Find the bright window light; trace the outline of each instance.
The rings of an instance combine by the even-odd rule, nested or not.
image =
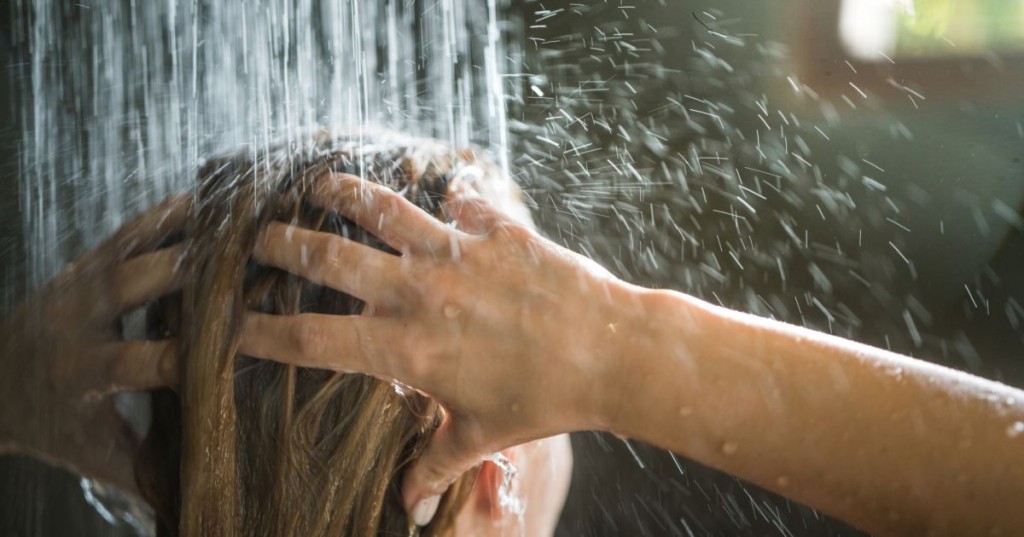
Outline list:
[[[848,54],[857,60],[875,62],[902,57],[975,56],[996,53],[1024,51],[1024,0],[841,0],[839,30],[841,43]]]

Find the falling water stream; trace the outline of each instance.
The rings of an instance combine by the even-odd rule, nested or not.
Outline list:
[[[72,249],[93,243],[116,228],[128,214],[187,187],[203,157],[240,147],[257,152],[277,142],[294,143],[309,129],[333,129],[346,132],[383,126],[408,133],[438,138],[458,147],[473,144],[488,149],[496,160],[505,163],[507,138],[504,108],[509,57],[499,22],[509,0],[479,2],[435,1],[318,2],[310,0],[256,2],[244,0],[151,2],[144,0],[93,2],[34,0],[17,3],[31,43],[31,105],[22,109],[22,211],[29,252],[28,271],[35,285],[52,275],[68,258]],[[70,216],[56,208],[70,206]]]
[[[513,2],[509,0],[267,0],[16,0],[14,9],[30,51],[21,80],[19,189],[28,285],[37,287],[77,253],[111,233],[130,215],[190,185],[202,160],[213,154],[241,148],[256,152],[280,142],[296,143],[313,128],[356,133],[381,127],[482,149],[521,184],[543,232],[639,284],[680,289],[715,303],[871,342],[989,376],[1003,375],[983,359],[977,337],[958,327],[960,317],[1009,325],[1019,346],[1024,297],[1004,287],[988,261],[1008,232],[1024,230],[1019,203],[1024,194],[1021,168],[1007,157],[1024,149],[1020,108],[975,123],[996,133],[968,151],[955,133],[930,132],[933,111],[889,112],[889,101],[927,107],[930,88],[900,84],[866,93],[859,88],[865,74],[839,66],[834,74],[851,87],[840,96],[825,96],[794,70],[792,45],[748,30],[760,23],[717,9],[684,10],[659,1]],[[619,451],[652,484],[651,497],[684,498],[675,511],[652,500],[600,503],[592,525],[635,517],[656,529],[611,529],[611,534],[793,534],[797,526],[835,529],[818,514],[738,483],[700,475],[703,470],[642,446],[581,437],[595,453]],[[953,117],[970,125],[981,105],[960,103]],[[583,503],[596,489],[573,492]]]

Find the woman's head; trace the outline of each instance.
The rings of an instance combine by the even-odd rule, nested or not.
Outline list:
[[[185,233],[185,269],[190,276],[181,294],[164,300],[151,320],[152,329],[175,335],[179,343],[182,383],[178,394],[159,393],[154,410],[154,425],[147,440],[147,456],[138,472],[140,487],[157,510],[162,533],[189,535],[402,535],[409,531],[397,488],[403,467],[421,450],[442,416],[440,406],[415,392],[404,393],[388,383],[362,375],[334,373],[251,359],[236,353],[241,322],[247,309],[276,314],[317,313],[359,315],[364,305],[358,299],[249,260],[261,229],[273,219],[337,234],[387,250],[381,242],[337,214],[307,204],[307,194],[327,173],[350,173],[389,186],[440,218],[440,202],[453,182],[463,182],[524,220],[530,219],[509,179],[467,151],[455,152],[436,142],[382,134],[345,137],[317,136],[299,145],[211,160],[202,168],[195,196],[195,212]],[[476,475],[465,475],[454,484],[444,498],[433,523],[421,532],[425,535],[447,534],[455,528],[481,527],[471,514],[488,511],[487,478],[473,491]],[[564,458],[566,445],[553,439],[544,450]],[[537,454],[520,455],[524,462]]]

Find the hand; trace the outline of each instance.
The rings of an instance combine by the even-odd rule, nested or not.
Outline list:
[[[313,367],[362,372],[408,384],[439,400],[448,413],[420,459],[406,472],[402,491],[406,508],[418,524],[429,522],[432,501],[460,474],[500,449],[559,433],[601,427],[606,405],[616,401],[605,387],[615,364],[617,328],[624,334],[630,320],[621,309],[631,289],[596,264],[546,240],[479,199],[463,194],[447,202],[446,210],[464,231],[445,225],[389,189],[344,174],[324,177],[312,197],[313,203],[340,211],[402,254],[398,257],[339,236],[277,223],[269,224],[256,247],[257,260],[363,299],[369,304],[373,316],[273,315],[251,313],[246,319],[240,351],[248,355]]]
[[[139,440],[115,409],[111,394],[123,390],[143,390],[173,385],[177,371],[173,341],[122,341],[117,325],[120,315],[179,288],[180,273],[175,269],[182,250],[180,246],[151,251],[185,223],[189,199],[176,197],[130,221],[100,247],[81,256],[35,294],[14,310],[0,328],[0,451],[22,451],[77,473],[106,481],[130,493],[135,491],[133,464]]]

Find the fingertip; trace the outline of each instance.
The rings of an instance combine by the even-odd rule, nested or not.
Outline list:
[[[481,458],[478,451],[467,446],[450,419],[446,419],[434,432],[425,449],[415,461],[407,468],[403,477],[402,490],[403,504],[411,520],[421,526],[429,523],[437,509],[436,502],[455,482],[469,470],[479,465]]]

